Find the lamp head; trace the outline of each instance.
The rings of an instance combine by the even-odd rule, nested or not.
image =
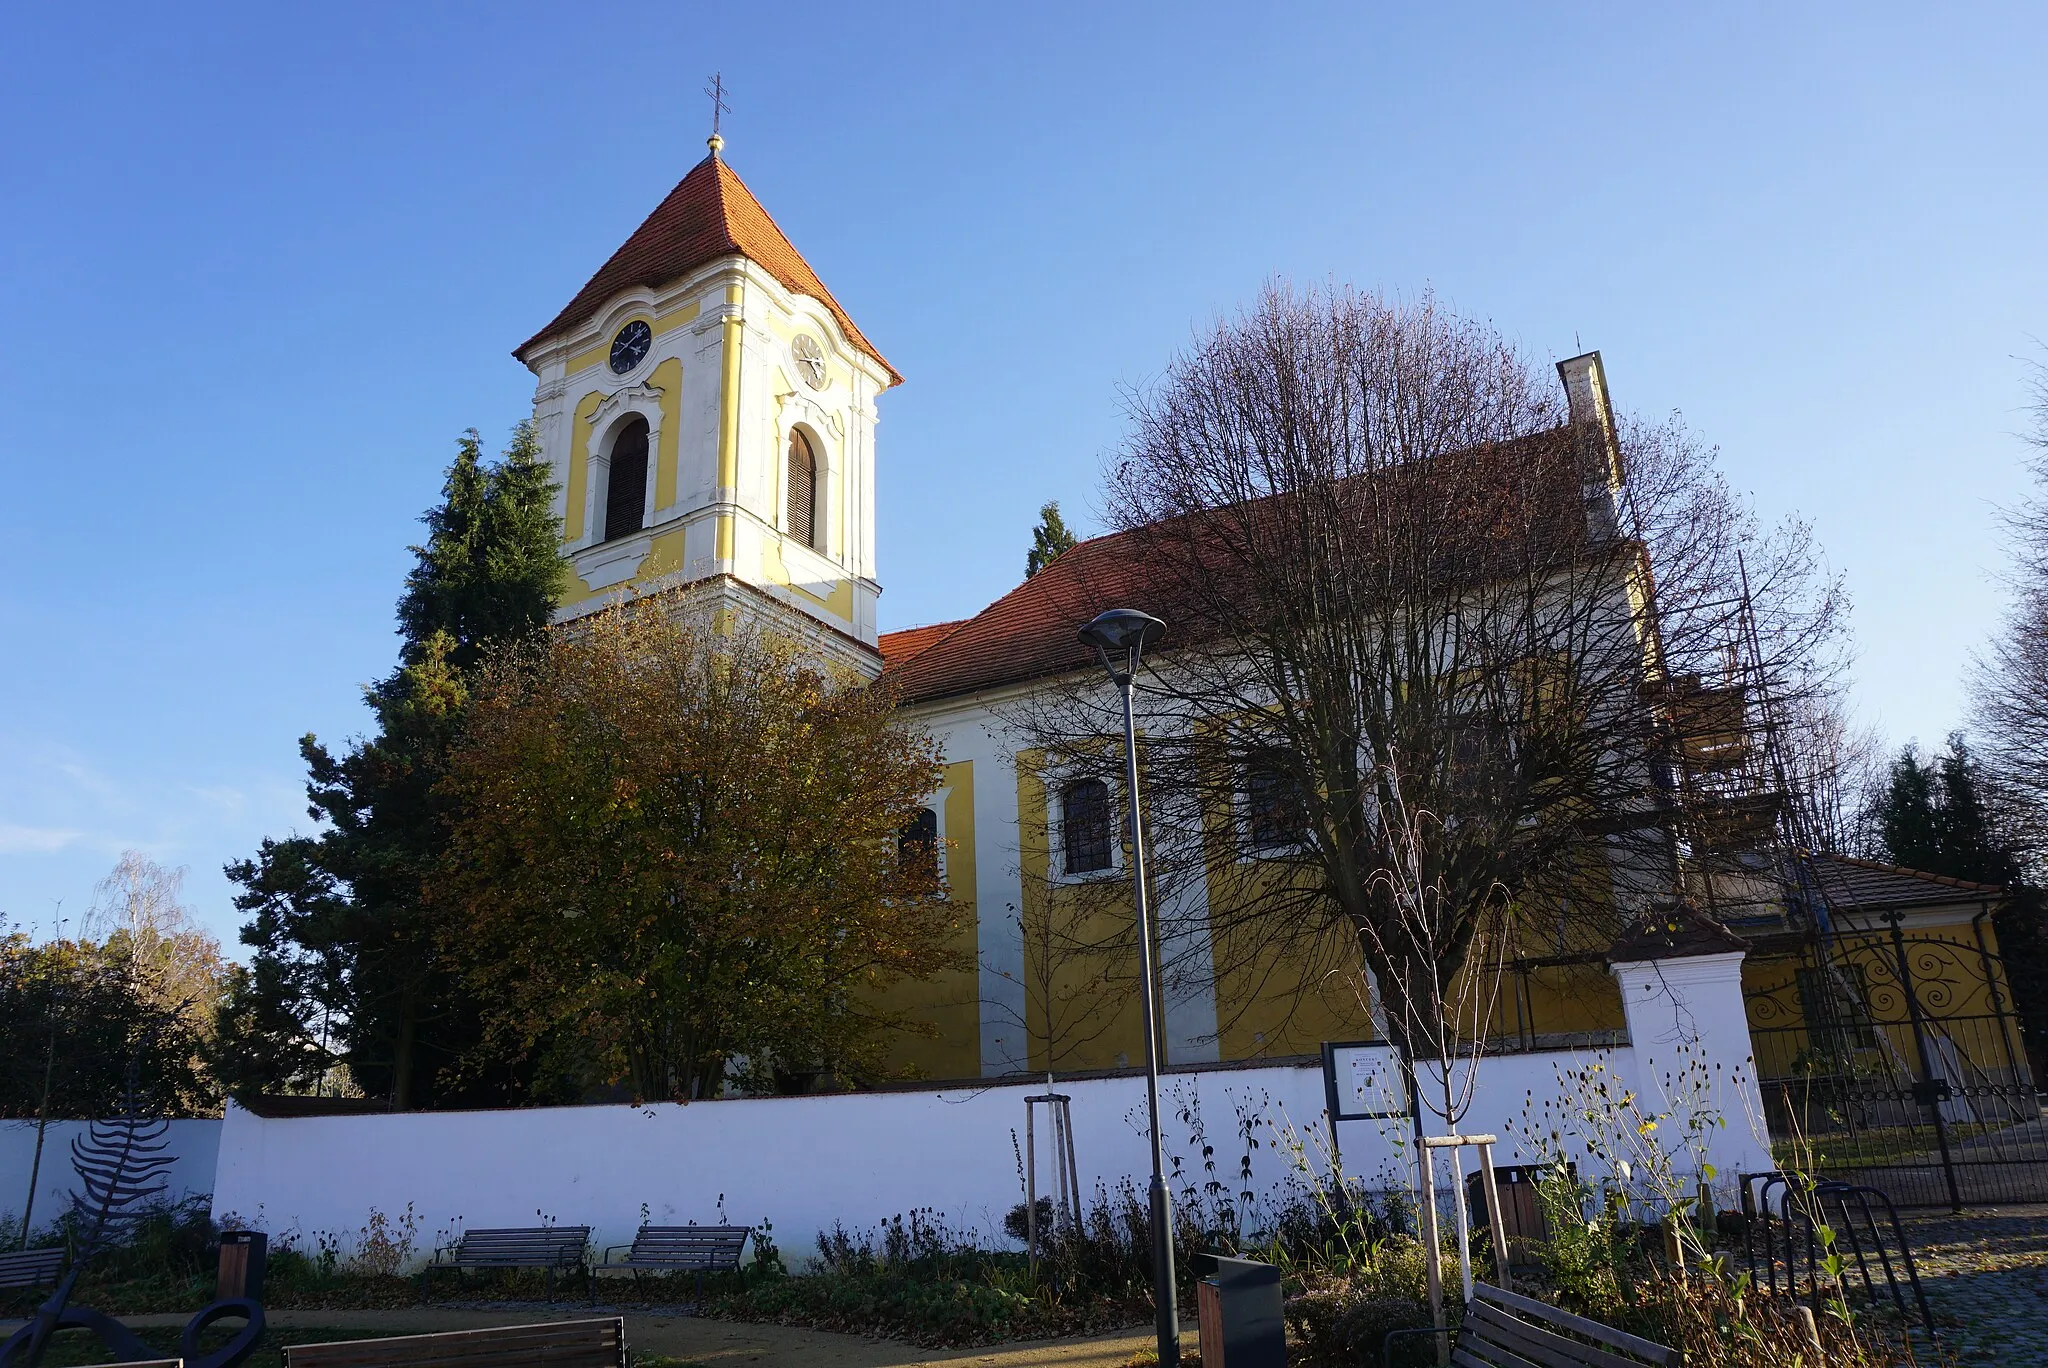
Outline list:
[[[1115,608],[1102,613],[1079,629],[1078,635],[1083,642],[1095,648],[1106,670],[1115,678],[1135,671],[1145,648],[1157,642],[1167,630],[1163,621],[1135,609]],[[1126,668],[1120,672],[1111,662],[1112,654],[1127,660]]]

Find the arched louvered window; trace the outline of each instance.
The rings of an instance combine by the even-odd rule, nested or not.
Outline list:
[[[645,489],[648,453],[648,426],[644,420],[636,417],[629,421],[614,440],[608,464],[603,541],[608,541],[637,532],[643,526],[645,511]]]
[[[1070,875],[1110,869],[1112,861],[1112,826],[1109,788],[1103,780],[1086,779],[1067,784],[1062,793],[1061,829],[1065,872]]]
[[[792,429],[790,436],[787,460],[787,531],[806,545],[817,550],[823,550],[817,495],[818,462],[810,440],[799,430]]]

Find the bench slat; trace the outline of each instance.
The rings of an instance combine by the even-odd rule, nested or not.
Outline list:
[[[1475,1284],[1474,1304],[1490,1302],[1547,1323],[1584,1335],[1601,1343],[1628,1352],[1657,1365],[1673,1365],[1679,1361],[1675,1350],[1629,1333],[1573,1314],[1520,1294],[1481,1282]]]
[[[1467,1327],[1474,1333],[1503,1347],[1552,1368],[1642,1368],[1641,1359],[1628,1357],[1570,1339],[1542,1326],[1518,1319],[1476,1300],[1467,1310]]]
[[[1470,1317],[1460,1334],[1453,1350],[1453,1363],[1457,1362],[1458,1353],[1463,1352],[1471,1353],[1474,1362],[1484,1368],[1554,1368],[1481,1336]]]
[[[1455,1368],[1539,1368],[1518,1356],[1503,1352],[1467,1337],[1462,1337],[1452,1351],[1451,1360]],[[1474,1348],[1485,1348],[1489,1356],[1481,1360],[1470,1351]]]
[[[451,1261],[457,1266],[480,1267],[564,1266],[584,1262],[591,1229],[587,1226],[557,1227],[475,1229],[465,1232],[453,1250]]]
[[[54,1280],[64,1260],[66,1252],[62,1245],[0,1254],[0,1287],[24,1287]]]
[[[1535,1335],[1550,1333],[1519,1324],[1512,1328],[1488,1319],[1502,1314],[1489,1308],[1469,1307],[1463,1337],[1471,1340],[1475,1348],[1515,1358],[1518,1363],[1526,1362],[1534,1368],[1615,1368],[1616,1363],[1628,1368],[1643,1368],[1639,1360],[1621,1360],[1605,1355],[1605,1351],[1559,1337],[1565,1348],[1536,1342]]]
[[[745,1244],[752,1231],[751,1227],[707,1226],[662,1227],[641,1226],[628,1253],[618,1266],[639,1267],[661,1267],[686,1270],[711,1271],[738,1269]]]

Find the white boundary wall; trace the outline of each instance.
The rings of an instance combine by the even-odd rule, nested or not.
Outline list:
[[[167,1172],[166,1196],[175,1202],[208,1195],[213,1191],[223,1122],[218,1119],[171,1120],[167,1152],[177,1160]],[[70,1147],[71,1139],[84,1135],[90,1123],[80,1119],[48,1122],[31,1219],[34,1228],[41,1229],[68,1209],[77,1183]],[[0,1120],[0,1216],[18,1220],[22,1212],[34,1163],[37,1125],[34,1120]]]
[[[802,1261],[836,1222],[856,1232],[913,1209],[933,1210],[955,1229],[999,1242],[1003,1215],[1023,1199],[1018,1166],[1026,1096],[1046,1090],[1041,1082],[960,1089],[649,1105],[267,1119],[230,1106],[222,1131],[214,1216],[306,1242],[323,1235],[352,1252],[374,1210],[395,1221],[412,1209],[420,1257],[468,1227],[588,1223],[598,1246],[629,1242],[638,1223],[717,1223],[770,1224],[785,1257]],[[1499,1133],[1498,1163],[1528,1162],[1509,1138],[1544,1100],[1560,1098],[1559,1073],[1599,1063],[1653,1115],[1667,1106],[1657,1079],[1673,1070],[1680,1046],[1703,1046],[1723,1065],[1711,1104],[1726,1120],[1710,1137],[1708,1157],[1726,1188],[1738,1172],[1770,1166],[1751,1119],[1762,1117],[1748,1065],[1738,954],[1617,967],[1635,1045],[1603,1050],[1498,1056],[1487,1060],[1464,1133]],[[1324,1154],[1324,1093],[1319,1067],[1283,1066],[1174,1073],[1164,1083],[1168,1151],[1205,1178],[1184,1110],[1198,1104],[1220,1181],[1236,1190],[1240,1111],[1254,1118],[1253,1186],[1269,1201],[1299,1178],[1286,1151],[1285,1129],[1300,1133],[1319,1168]],[[1078,1168],[1084,1190],[1129,1181],[1142,1193],[1149,1171],[1142,1076],[1063,1081],[1056,1090],[1071,1095]],[[1403,1183],[1405,1122],[1344,1122],[1341,1144],[1346,1171],[1375,1187]]]
[[[723,1215],[737,1224],[771,1223],[784,1256],[803,1260],[835,1221],[856,1232],[913,1209],[932,1210],[961,1232],[1000,1242],[1002,1216],[1023,1199],[1018,1167],[1026,1096],[1045,1091],[1043,1082],[953,1089],[674,1104],[266,1119],[230,1105],[225,1119],[172,1121],[170,1196],[211,1195],[214,1218],[310,1243],[320,1236],[353,1253],[374,1211],[396,1222],[411,1208],[420,1258],[467,1227],[589,1223],[599,1246],[628,1241],[639,1222],[712,1224]],[[1546,1100],[1563,1099],[1558,1076],[1599,1063],[1622,1089],[1637,1089],[1645,1116],[1700,1101],[1726,1121],[1709,1136],[1707,1157],[1726,1191],[1737,1173],[1771,1167],[1749,1057],[1738,953],[1617,965],[1632,1046],[1494,1057],[1484,1061],[1473,1108],[1460,1130],[1501,1135],[1498,1163],[1531,1162],[1511,1140]],[[1286,1148],[1292,1131],[1320,1173],[1328,1156],[1320,1069],[1279,1065],[1169,1074],[1162,1090],[1168,1152],[1195,1176],[1174,1181],[1175,1194],[1206,1177],[1187,1112],[1198,1107],[1220,1182],[1237,1191],[1241,1115],[1252,1117],[1252,1187],[1271,1202],[1302,1181]],[[1141,1196],[1149,1173],[1142,1076],[1062,1081],[1056,1090],[1072,1096],[1077,1162],[1084,1189],[1130,1182]],[[1340,1138],[1346,1172],[1371,1187],[1408,1186],[1408,1122],[1343,1122]],[[38,1226],[65,1210],[75,1181],[68,1144],[87,1122],[50,1123],[35,1206]],[[19,1214],[36,1137],[34,1122],[0,1121],[0,1214]],[[1710,1097],[1666,1099],[1661,1082],[1701,1055],[1718,1067]],[[1041,1173],[1051,1175],[1041,1129]]]

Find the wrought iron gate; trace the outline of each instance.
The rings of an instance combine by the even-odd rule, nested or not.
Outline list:
[[[2048,1201],[2048,1133],[2003,967],[1975,926],[1908,931],[1895,917],[1882,929],[1834,932],[1753,954],[1745,972],[1749,1022],[1770,1135],[1781,1166],[1810,1168],[1820,1176],[1879,1187],[1901,1206],[1951,1206]]]

